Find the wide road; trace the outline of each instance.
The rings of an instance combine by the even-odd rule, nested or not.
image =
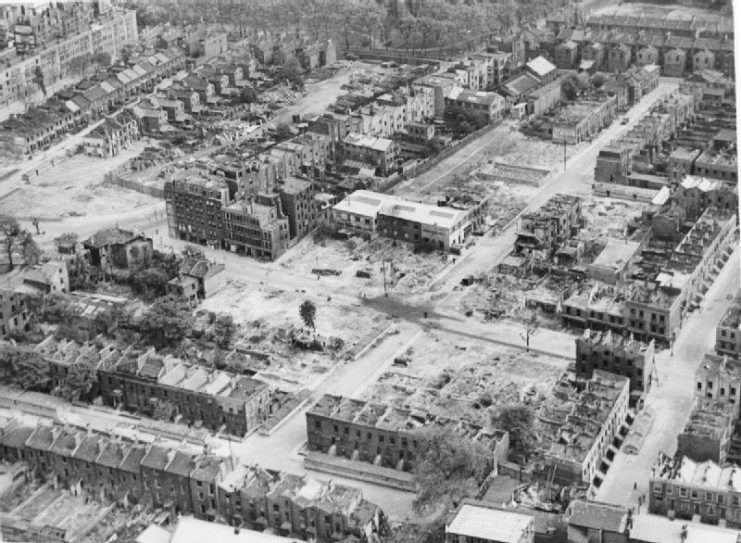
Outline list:
[[[658,352],[655,356],[659,382],[654,384],[646,399],[646,407],[655,413],[651,431],[637,455],[629,455],[619,451],[596,497],[597,500],[616,504],[637,506],[637,495],[648,493],[649,473],[660,451],[671,455],[676,451],[678,434],[682,431],[690,413],[694,398],[694,379],[695,373],[705,353],[713,351],[715,342],[715,328],[730,303],[729,297],[735,294],[741,285],[740,264],[740,252],[737,248],[703,299],[701,312],[694,312],[685,321],[677,337],[672,354],[667,350]],[[638,482],[638,490],[633,490],[633,482]]]

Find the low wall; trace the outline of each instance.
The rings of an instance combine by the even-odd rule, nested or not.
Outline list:
[[[369,463],[355,461],[340,457],[334,457],[323,453],[309,452],[304,461],[304,467],[308,469],[368,482],[400,490],[412,492],[416,491],[416,484],[413,473],[396,470],[392,468],[379,467]]]
[[[113,171],[111,172],[107,172],[104,176],[104,183],[118,186],[152,196],[164,199],[164,181],[161,187],[157,187],[143,184],[140,182],[122,177],[118,172]]]

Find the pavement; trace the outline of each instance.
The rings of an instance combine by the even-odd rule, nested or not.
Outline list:
[[[694,376],[704,354],[713,351],[715,342],[715,328],[731,302],[727,296],[736,292],[741,284],[740,265],[740,252],[738,246],[703,299],[702,310],[694,312],[686,319],[675,342],[672,355],[668,349],[657,352],[655,358],[658,374],[658,380],[647,395],[645,406],[654,411],[654,422],[637,456],[618,452],[596,496],[596,500],[620,505],[637,506],[637,496],[648,493],[649,475],[660,451],[672,455],[676,451],[678,434],[682,431],[691,410],[694,398]],[[632,489],[635,481],[638,486],[637,490]]]

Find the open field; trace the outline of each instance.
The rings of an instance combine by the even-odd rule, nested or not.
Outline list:
[[[90,216],[120,213],[157,202],[156,198],[114,186],[103,185],[104,174],[139,154],[148,143],[140,140],[134,143],[116,156],[108,159],[90,157],[83,154],[77,154],[46,170],[40,171],[38,176],[32,175],[28,182],[0,200],[0,210],[7,212],[15,210],[16,217],[36,217],[44,219],[57,219],[72,216]]]
[[[456,337],[441,331],[429,330],[415,341],[404,356],[407,366],[394,366],[361,394],[363,399],[395,406],[429,411],[437,415],[461,417],[480,422],[486,422],[488,408],[519,402],[534,403],[546,394],[567,365],[566,361],[476,340],[457,341]]]

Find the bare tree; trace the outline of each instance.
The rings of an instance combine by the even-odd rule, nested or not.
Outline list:
[[[13,254],[16,249],[23,248],[27,241],[28,234],[20,225],[14,217],[3,214],[0,218],[0,233],[5,237],[2,241],[5,252],[8,260],[9,270],[14,268]]]
[[[531,337],[537,333],[539,328],[539,323],[538,319],[536,315],[532,315],[524,322],[524,331],[520,334],[521,338],[525,341],[526,348],[526,352],[529,352],[530,348],[530,341]]]

